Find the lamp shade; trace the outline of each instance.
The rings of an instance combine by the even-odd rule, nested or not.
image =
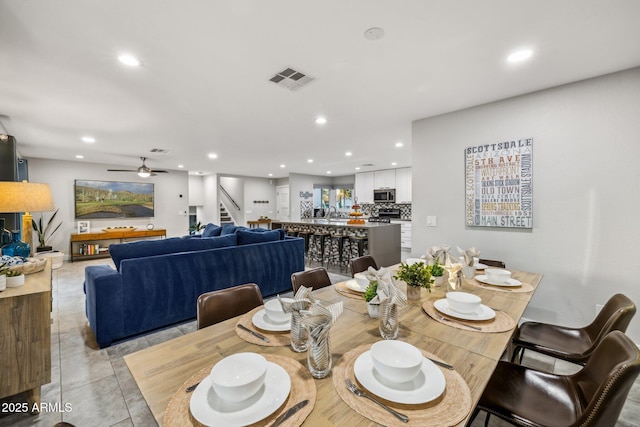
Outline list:
[[[49,185],[41,183],[19,182],[2,181],[0,184],[0,212],[8,213],[27,212],[29,211],[34,212],[51,211],[55,209],[53,199]]]

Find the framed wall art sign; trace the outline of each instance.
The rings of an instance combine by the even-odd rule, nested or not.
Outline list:
[[[465,149],[465,222],[466,226],[483,227],[526,228],[533,228],[532,171],[532,160],[533,138],[528,138],[519,139],[474,146]]]

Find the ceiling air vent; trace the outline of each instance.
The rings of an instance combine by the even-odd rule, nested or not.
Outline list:
[[[170,152],[170,150],[162,149],[158,148],[154,148],[150,150],[151,153],[166,154]]]
[[[292,91],[295,91],[299,89],[314,80],[315,78],[298,71],[291,68],[287,68],[280,72],[279,72],[269,79],[272,82],[278,85],[286,88]]]

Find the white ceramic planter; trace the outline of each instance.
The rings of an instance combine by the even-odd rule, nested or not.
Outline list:
[[[26,275],[22,274],[18,276],[11,276],[13,277],[6,276],[6,286],[7,288],[11,288],[18,287],[24,285],[25,280],[25,276]]]
[[[410,300],[414,301],[422,299],[421,298],[421,291],[422,287],[418,286],[407,285],[407,299]]]
[[[0,274],[0,291],[2,291],[6,289],[6,275],[2,274]]]
[[[371,318],[379,318],[379,309],[380,305],[378,304],[367,304],[368,309],[368,313]]]

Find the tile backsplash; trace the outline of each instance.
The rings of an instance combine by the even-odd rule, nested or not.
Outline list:
[[[411,203],[395,204],[391,204],[379,203],[373,204],[367,203],[363,203],[361,211],[366,215],[373,216],[378,216],[378,209],[382,208],[389,209],[399,209],[400,211],[401,219],[406,220],[411,220]]]

